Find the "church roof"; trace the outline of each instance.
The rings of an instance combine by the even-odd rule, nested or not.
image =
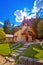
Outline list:
[[[34,35],[36,35],[32,27],[28,26],[30,27],[28,27],[21,33],[24,34],[28,32],[30,32]]]

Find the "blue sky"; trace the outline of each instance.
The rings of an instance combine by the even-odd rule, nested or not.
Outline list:
[[[25,19],[29,18],[27,19],[31,19],[32,16],[34,18],[36,15],[37,12],[42,19],[43,17],[43,0],[0,0],[0,24],[4,25],[4,21],[7,19],[9,19],[12,26],[14,23],[14,26],[19,25],[20,25],[20,24],[22,21],[24,16],[27,18]]]

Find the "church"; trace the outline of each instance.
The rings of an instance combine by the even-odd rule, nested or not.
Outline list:
[[[33,29],[29,24],[30,24],[31,20],[26,19],[24,18],[22,25],[18,31],[14,33],[14,36],[15,42],[30,42],[35,41],[36,37],[36,34]]]

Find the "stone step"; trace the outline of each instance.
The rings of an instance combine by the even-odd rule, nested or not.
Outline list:
[[[26,48],[29,46],[27,45],[22,46],[25,48]]]
[[[32,43],[27,43],[23,45],[28,46]]]
[[[24,52],[21,50],[16,50],[16,52],[20,52],[18,53]]]
[[[17,52],[13,53],[10,55],[13,57],[19,56],[21,54]]]
[[[7,61],[14,62],[15,60],[15,59],[11,57],[7,57],[5,58]]]
[[[19,50],[24,51],[26,49],[28,48],[26,48],[22,47],[24,48],[19,48]]]

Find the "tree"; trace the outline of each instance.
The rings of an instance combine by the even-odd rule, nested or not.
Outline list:
[[[20,27],[15,27],[11,29],[12,33],[13,34],[20,29],[18,28]]]
[[[35,19],[31,18],[30,26],[32,27],[35,32],[36,32],[36,23]]]
[[[37,26],[38,38],[43,38],[43,20],[41,20],[38,24]]]
[[[6,34],[9,33],[10,27],[10,23],[9,19],[7,20],[5,20],[4,25],[3,27]]]
[[[31,18],[30,26],[31,26],[36,34],[37,35],[37,26],[40,21],[40,19],[38,15],[39,14],[37,14],[35,19]],[[38,37],[39,36],[37,36],[37,37]]]
[[[4,39],[5,37],[5,33],[3,29],[4,28],[0,28],[0,41]]]

